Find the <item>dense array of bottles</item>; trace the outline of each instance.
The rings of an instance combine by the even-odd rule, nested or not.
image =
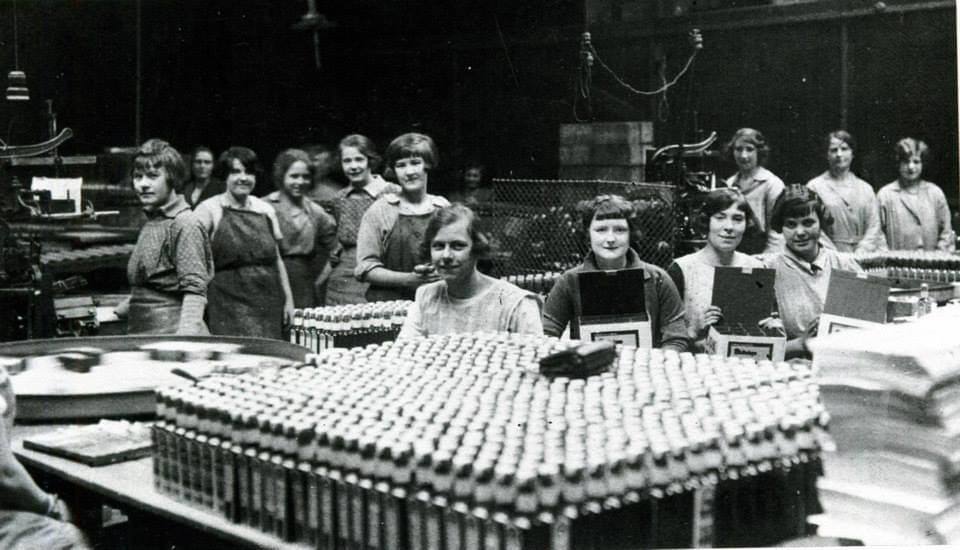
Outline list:
[[[944,283],[955,282],[960,282],[960,256],[940,251],[887,251],[859,254],[854,257],[862,268],[869,273],[895,279],[910,279]]]
[[[352,349],[329,349],[311,358],[313,363],[255,374],[207,379],[193,386],[158,390],[154,472],[158,489],[289,540],[329,548],[527,548],[536,529],[547,529],[541,547],[567,548],[583,514],[625,522],[629,518],[608,511],[728,484],[751,487],[751,499],[770,489],[737,482],[744,478],[782,480],[818,461],[827,419],[811,369],[805,366],[623,347],[611,372],[585,379],[549,378],[538,375],[538,359],[569,345],[553,338],[502,334],[467,334],[405,340]],[[769,514],[801,514],[815,486],[805,482],[782,489],[791,506],[769,506]]]
[[[294,310],[290,337],[291,343],[302,345],[315,353],[334,347],[355,347],[378,343],[395,339],[402,326],[412,302],[407,300],[377,302],[301,309]]]
[[[548,294],[562,274],[562,272],[557,271],[555,272],[547,272],[508,275],[500,278],[523,289],[532,292],[544,295]]]

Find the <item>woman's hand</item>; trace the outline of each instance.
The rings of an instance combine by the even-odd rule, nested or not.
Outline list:
[[[413,272],[407,274],[405,285],[410,288],[416,288],[422,285],[440,280],[440,276],[437,274],[436,270],[432,264],[420,264],[415,267]]]
[[[126,319],[129,313],[131,297],[128,296],[120,302],[114,309],[113,311],[116,316],[121,319]]]
[[[291,326],[294,312],[294,304],[292,299],[285,299],[284,305],[283,316],[283,322],[284,326]]]
[[[705,308],[702,315],[703,323],[703,327],[707,328],[721,322],[723,318],[722,310],[717,306],[712,305]]]
[[[778,329],[784,332],[784,328],[783,321],[779,317],[775,317],[771,316],[764,319],[758,322],[758,326],[759,326],[765,330],[771,330]]]

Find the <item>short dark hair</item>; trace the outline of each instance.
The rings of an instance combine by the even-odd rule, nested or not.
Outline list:
[[[804,217],[812,213],[817,215],[822,229],[826,229],[832,226],[833,220],[819,196],[813,191],[802,185],[792,185],[779,197],[774,208],[771,220],[771,228],[778,232],[782,232],[784,220],[788,218]]]
[[[740,140],[746,141],[754,146],[757,151],[757,155],[758,165],[763,166],[768,158],[770,152],[770,148],[767,140],[761,132],[755,129],[745,127],[737,130],[729,141],[725,144],[724,149],[725,153],[735,162],[734,158],[736,142]]]
[[[735,206],[746,215],[746,226],[748,229],[754,226],[754,216],[751,208],[742,192],[735,188],[719,188],[708,193],[704,200],[703,205],[696,220],[696,224],[701,231],[706,231],[709,227],[709,221],[713,215],[726,210],[732,206]]]
[[[424,134],[412,132],[403,134],[391,141],[385,153],[386,161],[385,175],[391,179],[395,179],[394,166],[397,160],[414,157],[422,158],[428,170],[435,170],[439,164],[439,154],[433,139]]]
[[[857,148],[856,140],[850,133],[845,130],[836,130],[829,133],[824,141],[824,149],[829,150],[831,140],[836,139],[845,143],[855,152]]]
[[[252,150],[246,147],[240,146],[232,146],[221,154],[217,162],[217,177],[225,181],[231,168],[232,161],[236,159],[244,166],[247,171],[255,176],[258,183],[262,181],[264,172],[263,167],[256,153]]]
[[[216,158],[211,148],[204,145],[200,145],[195,147],[191,150],[190,157],[192,160],[199,152],[206,152],[210,154],[212,158]]]
[[[177,192],[181,192],[185,182],[187,172],[185,163],[181,155],[174,147],[164,140],[154,138],[146,141],[138,148],[133,160],[131,175],[138,172],[142,173],[150,169],[161,167],[165,170],[169,184]]]
[[[304,163],[307,168],[312,182],[312,178],[314,171],[314,167],[309,156],[305,151],[298,149],[288,149],[278,154],[273,165],[273,169],[272,174],[274,186],[279,190],[283,190],[283,180],[286,173],[295,162],[300,161]]]
[[[590,225],[594,219],[602,220],[607,219],[626,219],[632,233],[636,228],[637,214],[635,205],[620,195],[604,194],[588,200],[580,201],[575,208],[580,213],[582,226],[589,236]]]
[[[895,146],[896,157],[899,162],[903,162],[908,160],[915,155],[920,157],[922,162],[926,162],[929,152],[929,148],[924,141],[908,137],[898,141]]]
[[[421,261],[430,261],[431,257],[430,251],[432,242],[441,228],[455,223],[461,220],[467,220],[467,231],[472,243],[471,254],[475,259],[486,256],[490,251],[489,239],[479,228],[480,217],[470,208],[460,203],[453,203],[434,212],[428,222],[420,248]]]
[[[374,172],[380,168],[382,158],[378,152],[374,143],[370,138],[360,134],[350,134],[341,139],[338,146],[336,156],[336,164],[342,171],[342,150],[347,147],[354,147],[367,158],[370,171]]]

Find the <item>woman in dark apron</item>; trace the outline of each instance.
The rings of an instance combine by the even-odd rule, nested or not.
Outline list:
[[[267,201],[275,210],[283,237],[280,250],[289,280],[295,308],[306,308],[324,305],[325,280],[329,275],[328,259],[337,246],[337,229],[335,220],[306,195],[311,183],[311,163],[308,155],[303,150],[289,149],[278,155],[274,164],[273,177],[278,190],[267,196]]]
[[[188,335],[209,334],[203,319],[208,283],[213,273],[213,262],[207,232],[178,191],[184,182],[185,166],[179,153],[165,141],[151,139],[142,145],[134,158],[133,185],[143,206],[147,218],[128,264],[128,278],[133,290],[127,308],[118,308],[120,313],[127,309],[129,334],[179,334]]]
[[[204,201],[195,211],[210,231],[215,274],[209,288],[208,320],[211,333],[222,335],[249,336],[279,339],[283,337],[283,327],[288,324],[293,310],[293,299],[285,268],[279,253],[278,244],[282,237],[275,213],[268,203],[251,195],[260,171],[255,152],[243,147],[231,147],[218,159],[218,169],[226,175],[227,192]]]
[[[420,265],[419,247],[431,214],[436,210],[449,204],[445,198],[427,193],[428,175],[439,164],[436,147],[431,137],[416,133],[407,133],[393,140],[386,151],[387,177],[395,177],[401,188],[400,194],[387,194],[378,199],[363,215],[357,239],[357,266],[355,273],[358,280],[371,283],[366,295],[368,302],[400,299],[413,299],[416,290],[420,285],[440,279],[428,265]]]

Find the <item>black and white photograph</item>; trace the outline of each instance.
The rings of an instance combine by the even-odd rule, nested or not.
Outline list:
[[[652,548],[897,546],[960,545],[960,120],[956,0],[0,0],[0,549],[633,550]]]

